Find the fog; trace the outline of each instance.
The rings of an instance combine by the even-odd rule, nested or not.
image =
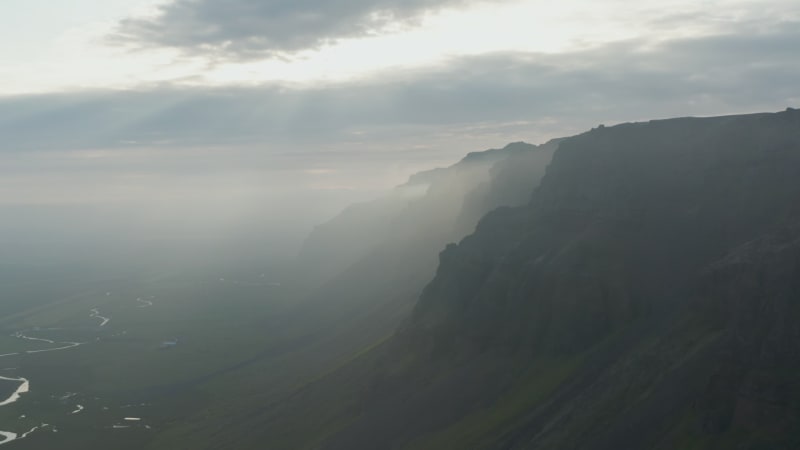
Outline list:
[[[312,86],[283,81],[206,86],[194,79],[173,79],[159,83],[135,83],[128,89],[81,85],[72,89],[0,96],[0,256],[5,261],[38,263],[123,263],[176,265],[206,261],[284,260],[293,258],[313,227],[330,219],[348,205],[376,198],[417,172],[450,165],[468,153],[520,141],[539,143],[604,124],[683,115],[710,115],[781,109],[798,103],[796,86],[798,29],[794,7],[759,18],[744,16],[709,34],[697,33],[652,40],[625,39],[556,53],[512,50],[456,56],[428,66],[400,68]]]
[[[405,178],[404,170],[378,170],[367,163],[348,166],[309,164],[302,161],[259,160],[257,152],[246,150],[132,150],[6,155],[0,163],[0,257],[5,262],[110,264],[193,264],[205,259],[217,262],[275,260],[291,258],[314,225],[329,219],[350,203],[370,199]],[[157,156],[161,151],[169,157]]]
[[[21,447],[58,450],[214,448],[289,450],[675,448],[800,448],[800,384],[786,374],[800,374],[800,225],[800,57],[800,3],[796,0],[645,0],[634,5],[620,0],[545,2],[538,0],[3,0],[0,14],[0,188],[0,445],[24,439]]]

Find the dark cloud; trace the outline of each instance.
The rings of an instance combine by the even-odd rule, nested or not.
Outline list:
[[[0,99],[0,151],[101,148],[223,146],[234,147],[257,146],[271,152],[302,149],[353,150],[358,148],[376,150],[444,141],[469,143],[477,135],[494,133],[500,141],[578,130],[599,123],[693,114],[715,114],[781,108],[798,98],[796,75],[800,70],[796,49],[800,47],[800,27],[797,23],[777,26],[770,32],[750,35],[728,35],[673,41],[654,46],[635,42],[626,42],[575,53],[557,55],[508,53],[452,59],[444,68],[383,74],[369,81],[334,84],[305,89],[291,89],[273,84],[254,87],[187,88],[162,86],[131,91],[70,93]]]
[[[776,110],[800,105],[797,76],[800,71],[800,25],[796,23],[771,27],[767,32],[714,36],[652,44],[626,42],[574,53],[557,55],[505,53],[455,59],[437,69],[386,73],[366,81],[325,85],[310,89],[291,89],[278,85],[203,88],[162,85],[128,91],[99,91],[0,98],[0,231],[8,242],[39,242],[43,236],[64,234],[63,242],[97,245],[97,236],[141,235],[142,242],[158,234],[173,236],[194,232],[190,247],[232,236],[245,236],[242,247],[258,249],[254,239],[270,240],[271,248],[289,248],[301,240],[306,230],[356,198],[367,198],[388,183],[400,182],[410,172],[453,161],[467,152],[519,140],[539,142],[547,138],[576,133],[598,124],[689,115],[704,115]],[[50,242],[41,245],[43,254],[52,254]],[[14,257],[32,254],[28,244]]]
[[[205,0],[177,0],[161,7],[155,18],[133,18],[122,21],[113,39],[146,46],[171,47],[181,49],[188,53],[200,53],[226,59],[243,59],[277,55],[320,46],[342,38],[357,37],[381,31],[389,25],[408,25],[427,11],[464,4],[474,0]]]

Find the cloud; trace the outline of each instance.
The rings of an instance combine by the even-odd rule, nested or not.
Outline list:
[[[651,44],[629,41],[566,54],[502,53],[456,58],[436,68],[384,73],[372,79],[295,90],[278,84],[241,87],[181,87],[164,85],[128,91],[106,91],[0,98],[0,152],[34,150],[224,147],[257,147],[266,152],[298,152],[299,148],[313,156],[320,149],[332,151],[379,151],[458,142],[473,149],[484,144],[486,135],[501,142],[571,132],[599,123],[693,114],[702,115],[781,108],[798,101],[796,74],[800,72],[800,63],[795,54],[800,45],[799,23],[784,23],[764,32],[711,36]]]
[[[454,58],[436,67],[382,73],[373,78],[298,89],[275,83],[252,86],[185,87],[163,84],[124,91],[88,91],[0,98],[0,218],[9,242],[39,226],[33,240],[65,228],[86,239],[64,238],[64,242],[93,242],[99,233],[117,239],[116,229],[148,237],[160,233],[177,235],[193,224],[199,237],[241,234],[249,239],[272,227],[284,234],[272,244],[288,246],[290,232],[298,242],[306,229],[357,198],[367,198],[380,188],[398,183],[415,171],[454,161],[469,151],[501,146],[512,141],[541,142],[547,138],[578,133],[597,124],[691,115],[708,115],[776,110],[800,105],[796,74],[800,72],[800,23],[784,22],[739,33],[658,42],[626,41],[563,54],[513,52]],[[85,222],[75,205],[87,208]],[[243,248],[258,248],[249,240]],[[30,253],[24,245],[18,255]]]
[[[178,48],[188,53],[211,54],[223,59],[246,59],[280,55],[317,47],[345,38],[360,37],[411,24],[427,12],[476,2],[472,0],[230,0],[222,2],[215,0],[176,0],[161,7],[153,18],[130,18],[121,22],[114,36],[115,40],[147,46]]]

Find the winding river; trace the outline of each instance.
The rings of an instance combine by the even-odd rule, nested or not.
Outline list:
[[[30,389],[30,384],[28,380],[24,378],[12,378],[0,376],[0,380],[7,381],[13,381],[20,382],[20,384],[14,392],[7,398],[4,401],[0,402],[0,406],[4,406],[18,401],[22,394],[28,393]]]
[[[144,308],[153,306],[153,301],[151,300],[147,300],[140,298],[135,299],[139,303],[138,307],[140,308]],[[150,297],[151,299],[155,297]]]
[[[28,380],[24,378],[12,378],[0,376],[0,380],[5,381],[15,381],[20,382],[20,384],[15,391],[10,396],[0,403],[0,406],[4,406],[18,401],[22,395],[29,392],[30,388],[30,384]],[[20,435],[16,433],[7,431],[0,431],[0,436],[4,439],[0,441],[0,446],[18,440],[23,439],[41,427],[45,426],[45,424],[33,428],[27,432]]]
[[[49,427],[49,424],[43,424],[34,427],[28,431],[20,435],[16,434],[18,433],[0,431],[0,435],[5,439],[0,441],[0,445],[8,444],[14,441],[23,439],[39,429]]]
[[[102,327],[106,325],[111,319],[107,317],[101,316],[98,309],[97,308],[90,310],[90,314],[89,317],[94,318],[100,319],[102,323],[98,326]]]
[[[28,336],[21,332],[17,332],[11,336],[24,340],[42,342],[58,346],[59,347],[36,350],[30,350],[0,355],[0,358],[16,356],[24,354],[32,354],[68,350],[83,345],[83,343],[73,342],[57,342],[53,340]],[[9,396],[0,402],[0,407],[8,405],[17,402],[22,396],[30,391],[30,384],[29,380],[23,377],[16,378],[0,376],[0,381],[11,381],[20,383],[16,390]],[[6,431],[0,431],[0,445],[7,444],[17,440],[24,439],[38,429],[48,427],[48,424],[41,424],[22,434]],[[100,316],[98,311],[93,309],[91,317],[95,317],[103,319],[101,326],[106,324],[110,319]]]

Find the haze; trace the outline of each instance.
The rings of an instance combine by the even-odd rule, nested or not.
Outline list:
[[[466,153],[521,140],[538,143],[606,123],[680,115],[706,115],[780,109],[799,102],[796,79],[800,66],[800,7],[792,0],[688,2],[565,1],[554,4],[540,1],[400,0],[356,0],[291,2],[240,0],[221,3],[208,0],[78,0],[71,2],[5,0],[0,20],[5,39],[0,49],[0,238],[3,257],[12,260],[194,260],[200,255],[291,258],[312,227],[332,217],[349,203],[373,198],[419,170],[452,164]]]
[[[0,426],[2,449],[115,450],[231,449],[310,450],[751,450],[800,448],[800,56],[799,0],[562,0],[2,0],[0,6]]]

